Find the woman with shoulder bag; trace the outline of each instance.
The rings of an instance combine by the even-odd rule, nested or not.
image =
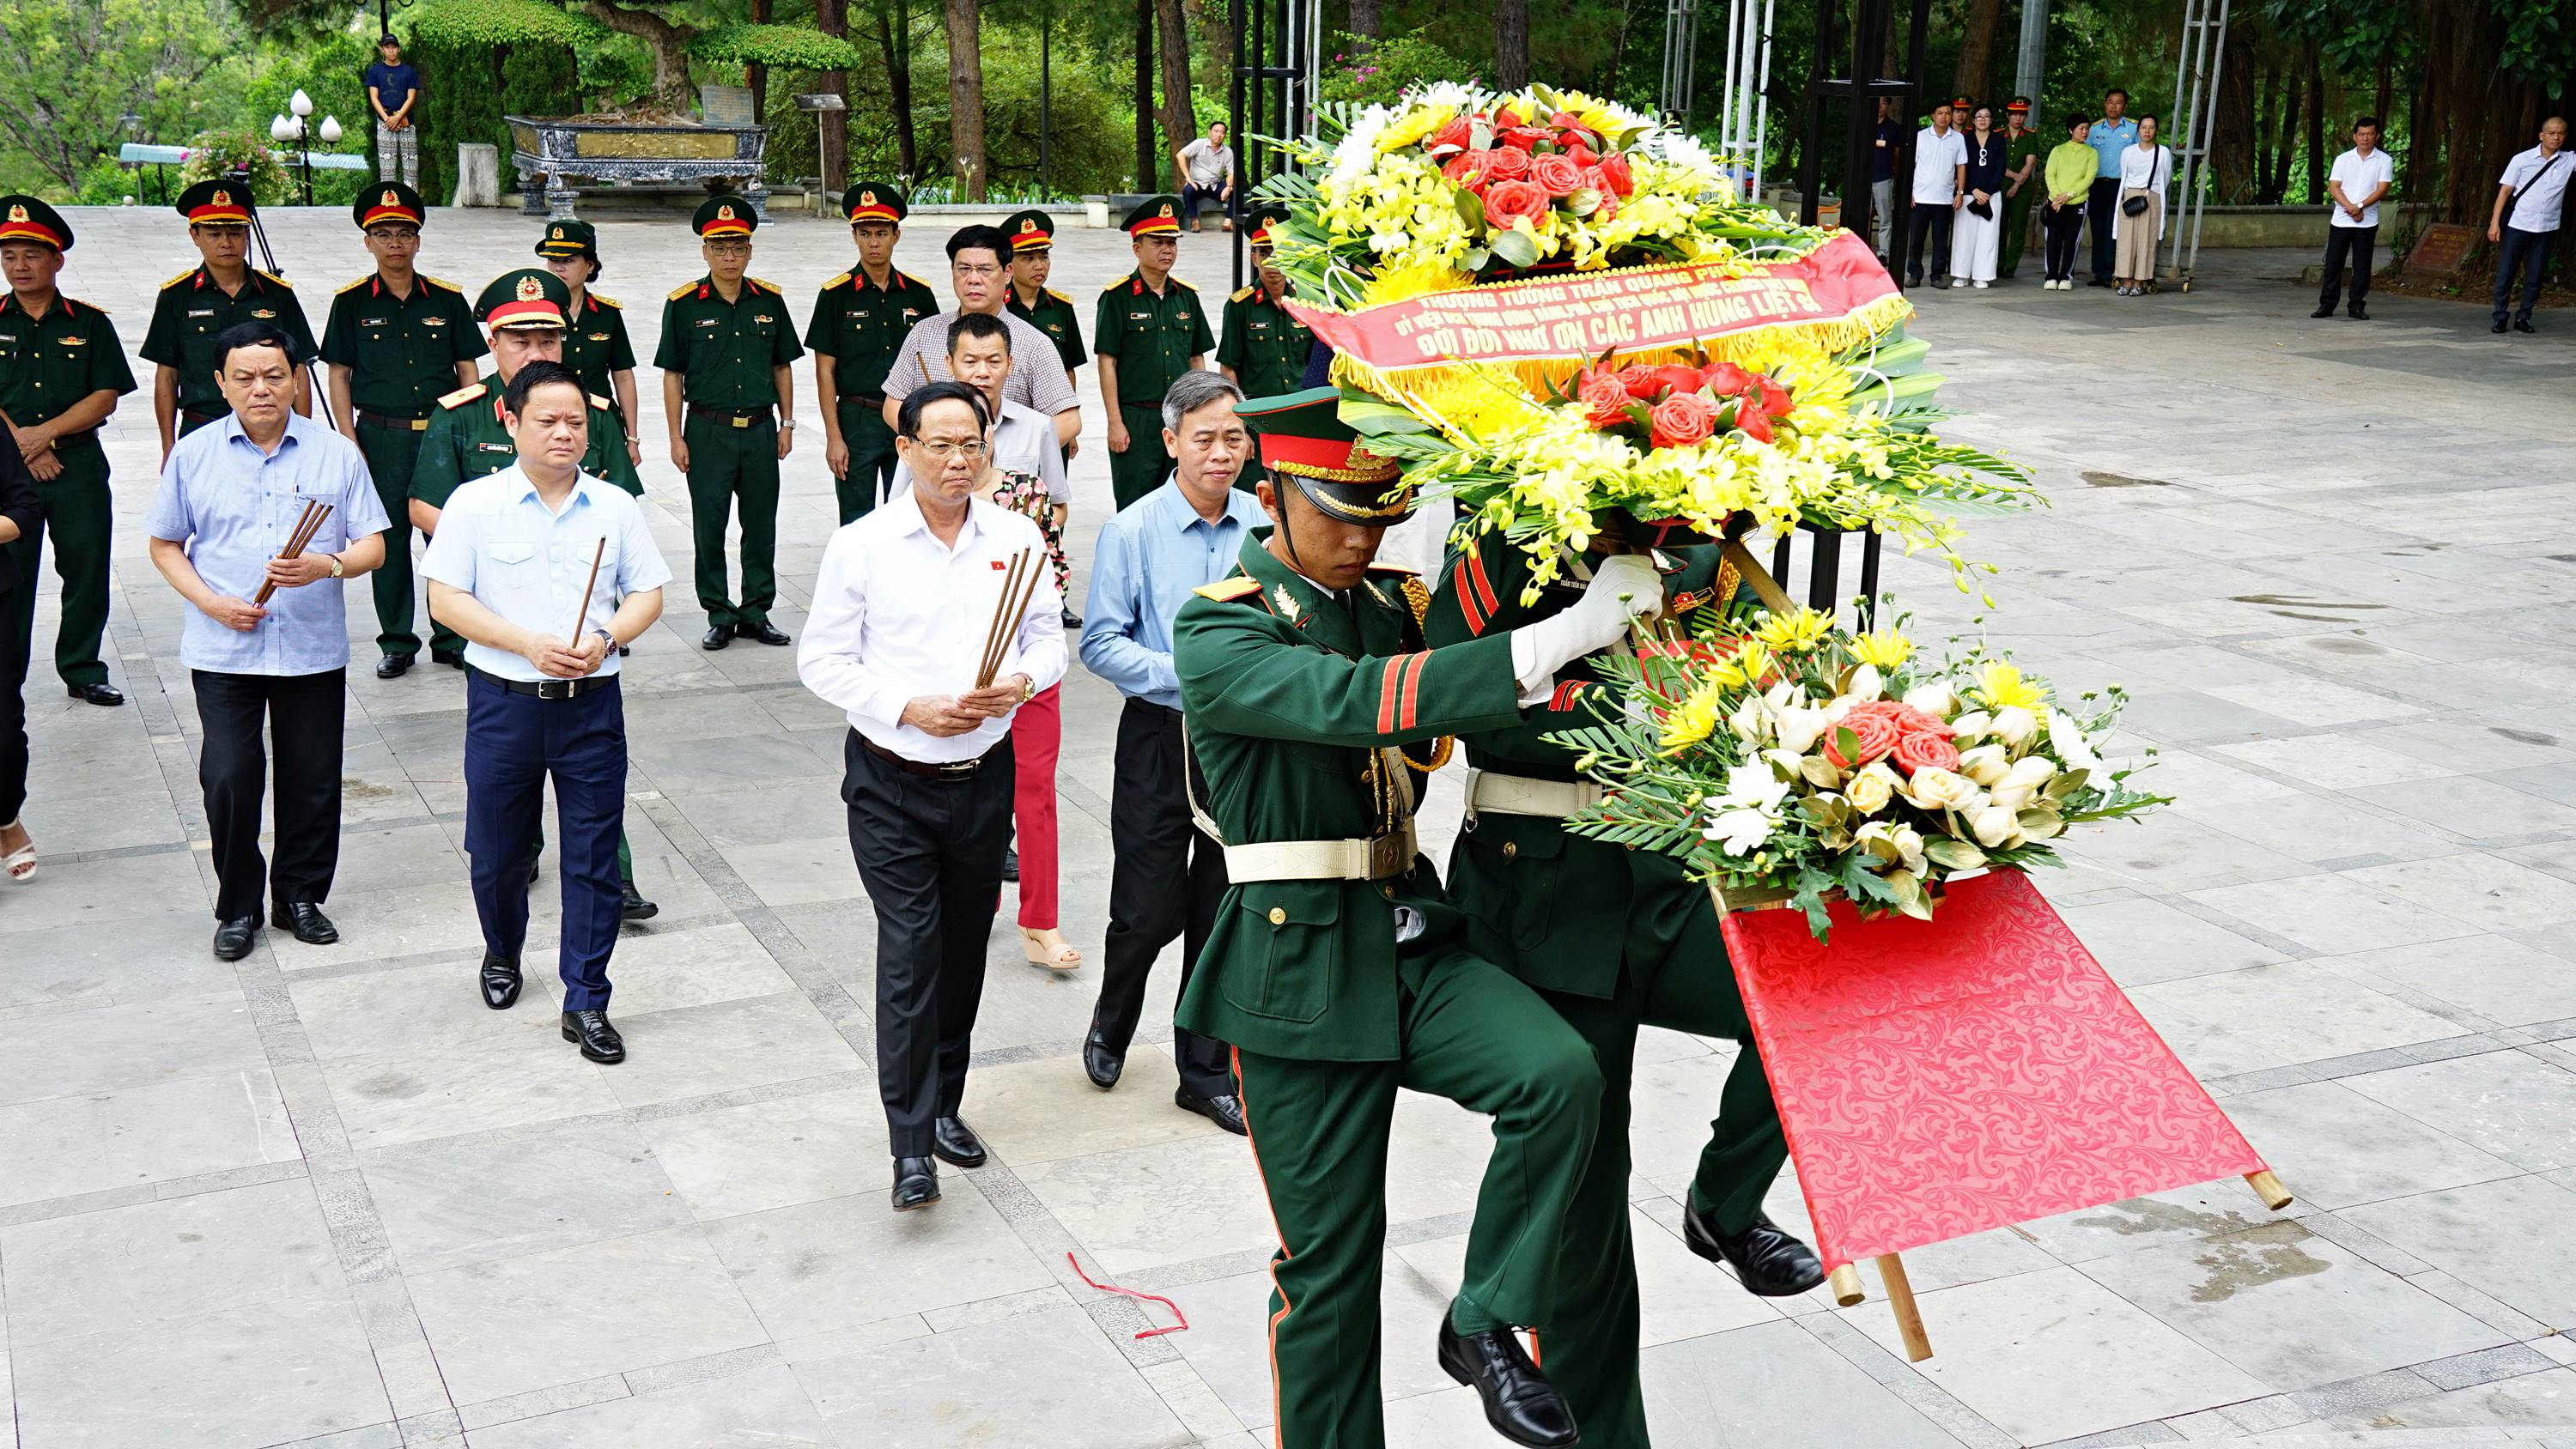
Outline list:
[[[2004,219],[2003,189],[2008,169],[2009,139],[1994,129],[1992,107],[1977,105],[1970,128],[1964,137],[1967,161],[1965,182],[1969,198],[1961,208],[1956,222],[1953,250],[1953,277],[1968,280],[1974,288],[1987,289],[1996,276]]]
[[[2162,238],[2165,215],[2163,191],[2172,178],[2171,150],[2156,143],[2158,119],[2152,114],[2139,117],[2138,141],[2121,154],[2121,197],[2113,221],[2119,296],[2145,296],[2148,281],[2153,277],[2157,244]]]

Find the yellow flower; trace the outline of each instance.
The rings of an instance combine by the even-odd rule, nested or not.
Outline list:
[[[1671,755],[1707,740],[1723,716],[1723,704],[1726,686],[1722,670],[1703,679],[1665,719],[1659,743],[1663,754]]]
[[[1977,684],[1966,692],[1989,710],[1999,711],[2015,707],[2035,712],[2045,708],[2046,695],[2043,689],[2025,679],[2020,670],[2009,663],[1990,661],[1980,668]]]
[[[1380,153],[1393,152],[1418,144],[1447,124],[1454,114],[1448,106],[1435,106],[1418,109],[1390,124],[1381,132],[1376,146]]]
[[[1767,615],[1755,631],[1755,637],[1772,648],[1784,653],[1804,653],[1815,649],[1833,629],[1833,616],[1811,609],[1798,609],[1789,613]]]
[[[1849,641],[1849,651],[1856,662],[1875,666],[1882,670],[1892,669],[1902,664],[1914,650],[1911,641],[1893,629],[1855,635]]]
[[[1732,688],[1759,689],[1762,678],[1769,673],[1774,662],[1771,652],[1757,639],[1746,639],[1731,659],[1711,672],[1709,678]]]

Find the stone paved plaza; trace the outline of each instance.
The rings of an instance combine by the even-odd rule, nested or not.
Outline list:
[[[30,685],[39,879],[0,892],[0,1449],[817,1445],[1111,1449],[1268,1444],[1262,1269],[1273,1235],[1245,1144],[1170,1106],[1171,1059],[1141,1044],[1118,1091],[1095,1092],[1077,1065],[1105,919],[1113,693],[1078,670],[1066,686],[1064,926],[1095,964],[1067,978],[1029,968],[1000,924],[965,1113],[994,1149],[932,1212],[894,1216],[871,1058],[872,930],[836,800],[843,725],[795,683],[791,650],[697,651],[701,622],[683,594],[630,660],[631,838],[659,919],[628,931],[614,967],[629,1063],[588,1066],[553,1030],[551,868],[538,894],[529,1002],[508,1015],[482,1009],[463,856],[459,678],[439,668],[378,682],[358,592],[336,947],[269,934],[236,966],[214,961],[194,706],[175,653],[182,605],[146,562],[140,523],[156,461],[147,376],[110,425],[120,528],[109,661],[130,708],[68,702],[45,666],[49,599]],[[2374,323],[2309,322],[2297,255],[2214,256],[2193,294],[1919,293],[1961,434],[2028,460],[2056,506],[1972,525],[1977,551],[2004,566],[1991,628],[2068,687],[2126,683],[2176,809],[2075,843],[2048,893],[2301,1198],[2276,1216],[2233,1181],[1987,1233],[1909,1256],[1938,1358],[1906,1364],[1884,1302],[1757,1301],[1682,1249],[1677,1206],[1729,1059],[1727,1045],[1651,1032],[1636,1084],[1634,1204],[1657,1443],[1739,1449],[2167,1443],[2575,1444],[2576,1094],[2575,452],[2566,441],[2576,321],[2545,313],[2539,338],[2490,338],[2480,308],[2385,298]],[[1390,1439],[1403,1449],[1499,1444],[1430,1354],[1489,1139],[1478,1119],[1409,1096],[1396,1119],[1385,1298]],[[159,282],[193,261],[175,217],[83,212],[65,289],[109,307],[137,347]],[[607,277],[649,359],[662,294],[697,273],[695,244],[676,220],[604,225]],[[810,391],[782,520],[783,627],[795,633],[833,513]],[[534,227],[512,213],[435,213],[422,264],[470,286],[525,258]],[[314,319],[365,260],[344,216],[272,214],[269,226]],[[849,264],[842,227],[786,218],[759,233],[755,273],[781,282],[801,323],[817,281]],[[690,535],[647,371],[648,512],[683,582]],[[1126,264],[1117,233],[1066,234],[1058,279],[1083,305]],[[1108,504],[1099,412],[1087,372],[1076,569]],[[1933,633],[1969,619],[1940,571],[1898,563],[1888,577]],[[944,218],[916,218],[901,261],[945,292]],[[1168,1313],[1084,1286],[1089,1277],[1174,1298],[1189,1330],[1137,1340]],[[1222,294],[1221,242],[1185,239],[1183,274]],[[1423,832],[1445,846],[1458,814],[1451,771]],[[1794,1182],[1770,1206],[1803,1233]]]

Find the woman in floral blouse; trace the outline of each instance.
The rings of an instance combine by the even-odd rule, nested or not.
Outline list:
[[[1025,956],[1032,964],[1063,972],[1082,965],[1082,953],[1065,941],[1058,919],[1058,833],[1056,773],[1062,730],[1060,684],[1044,690],[1018,709],[1010,734],[1016,767],[1015,818],[1019,859],[1019,924]],[[976,496],[1031,518],[1043,533],[1060,597],[1071,597],[1059,512],[1043,481],[1034,474],[987,467]]]

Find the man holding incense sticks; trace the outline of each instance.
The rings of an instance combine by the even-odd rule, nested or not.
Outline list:
[[[146,520],[152,563],[191,606],[183,621],[181,660],[191,671],[203,732],[200,772],[218,887],[213,954],[227,961],[248,955],[268,904],[270,921],[309,945],[331,945],[339,936],[322,909],[336,871],[348,641],[343,584],[381,565],[388,521],[358,447],[325,426],[295,412],[301,343],[271,322],[238,323],[216,338],[214,363],[230,413],[176,441]],[[278,752],[272,874],[259,849],[261,800],[266,784],[263,724]]]
[[[959,1114],[1014,806],[1014,756],[1007,736],[1018,708],[1062,679],[1067,661],[1058,594],[1039,527],[1023,515],[973,496],[987,466],[992,420],[980,389],[945,380],[910,390],[895,415],[896,449],[914,485],[835,533],[826,547],[797,661],[803,683],[847,715],[844,797],[853,856],[878,921],[875,1017],[879,1079],[893,1158],[892,1208],[903,1213],[938,1201],[937,1160],[970,1169],[986,1162],[986,1150]]]
[[[559,942],[562,1035],[589,1061],[612,1065],[626,1058],[622,1039],[608,1017],[610,961],[622,916],[615,855],[624,812],[627,754],[617,651],[658,620],[669,572],[634,497],[580,470],[589,446],[590,398],[571,368],[542,359],[519,366],[501,395],[501,414],[518,452],[512,468],[465,483],[449,496],[423,564],[431,614],[467,639],[466,850],[485,950],[478,983],[486,1007],[505,1011],[519,1000],[528,912],[527,850],[549,778],[557,801],[562,908]]]

